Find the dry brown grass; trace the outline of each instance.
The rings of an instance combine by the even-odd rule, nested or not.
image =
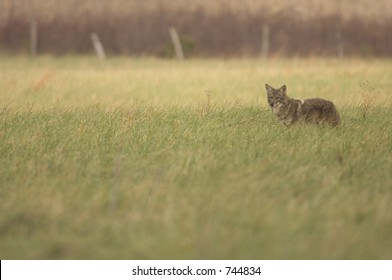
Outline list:
[[[196,10],[202,8],[211,14],[220,13],[225,10],[230,10],[246,14],[265,9],[270,10],[274,13],[287,10],[302,17],[314,17],[334,14],[338,14],[347,19],[352,17],[385,18],[392,16],[392,2],[387,0],[375,1],[371,2],[366,0],[333,0],[329,1],[309,0],[300,0],[296,1],[286,0],[267,0],[261,1],[245,0],[241,1],[233,0],[222,0],[218,1],[200,0],[185,1],[183,0],[150,0],[146,1],[132,0],[99,1],[93,0],[70,0],[66,1],[50,0],[1,0],[0,20],[4,20],[12,14],[19,17],[26,17],[33,16],[38,17],[42,20],[46,20],[50,21],[60,16],[68,17],[71,13],[74,18],[87,14],[94,15],[101,15],[114,14],[119,15],[133,13],[137,13],[141,11],[150,11],[163,8],[171,10]]]
[[[337,30],[341,29],[345,55],[354,56],[392,56],[392,38],[385,35],[392,33],[392,2],[385,0],[370,3],[364,0],[324,1],[307,0],[291,1],[286,0],[274,1],[243,1],[227,0],[216,1],[198,0],[192,1],[176,0],[172,1],[164,0],[133,1],[119,0],[112,1],[76,0],[63,1],[51,0],[2,0],[0,12],[0,50],[25,52],[28,50],[29,28],[30,21],[34,18],[39,24],[39,52],[60,54],[69,53],[84,53],[93,52],[89,36],[91,32],[97,32],[109,54],[121,54],[166,56],[170,55],[170,42],[167,31],[170,26],[175,26],[179,31],[183,41],[188,42],[190,46],[186,56],[260,56],[262,24],[269,24],[271,28],[270,55],[308,56],[315,55],[336,56]]]

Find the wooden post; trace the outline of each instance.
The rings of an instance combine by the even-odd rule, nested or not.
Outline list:
[[[177,32],[175,28],[174,27],[170,27],[169,30],[170,37],[174,47],[177,59],[179,60],[183,60],[185,56],[184,55],[183,49]]]
[[[264,59],[268,57],[269,49],[269,38],[270,30],[269,25],[265,24],[263,24],[262,29],[262,42],[261,55]]]
[[[337,57],[338,59],[342,59],[344,55],[343,41],[342,36],[341,28],[340,23],[337,28],[336,34],[337,50]]]
[[[36,56],[37,55],[38,47],[38,30],[37,21],[33,19],[30,24],[30,53],[32,56]]]
[[[91,33],[90,36],[91,39],[96,53],[98,58],[102,60],[104,60],[106,57],[103,45],[102,44],[99,39],[98,35],[95,33]]]

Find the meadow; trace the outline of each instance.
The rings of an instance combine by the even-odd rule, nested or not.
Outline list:
[[[0,62],[0,259],[392,259],[392,97],[392,60],[326,59],[194,59],[181,62],[149,58],[115,57],[102,61],[86,56],[42,57],[10,56],[1,55]],[[277,87],[286,84],[289,96],[297,98],[322,97],[335,102],[343,123],[337,128],[300,125],[288,128],[277,122],[266,103],[265,82]]]

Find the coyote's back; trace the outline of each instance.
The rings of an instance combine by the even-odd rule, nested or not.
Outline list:
[[[288,97],[286,93],[286,87],[285,85],[278,89],[275,89],[266,84],[268,102],[275,116],[286,125],[291,125],[301,121],[308,123],[323,124],[328,124],[332,126],[336,126],[340,124],[340,117],[333,102],[319,98],[314,98],[302,100],[299,100]]]

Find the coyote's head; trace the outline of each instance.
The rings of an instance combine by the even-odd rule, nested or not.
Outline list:
[[[279,89],[275,89],[269,85],[267,84],[266,83],[267,96],[268,102],[270,106],[273,110],[278,108],[286,104],[288,100],[288,98],[286,92],[286,85],[284,85],[280,88]]]

